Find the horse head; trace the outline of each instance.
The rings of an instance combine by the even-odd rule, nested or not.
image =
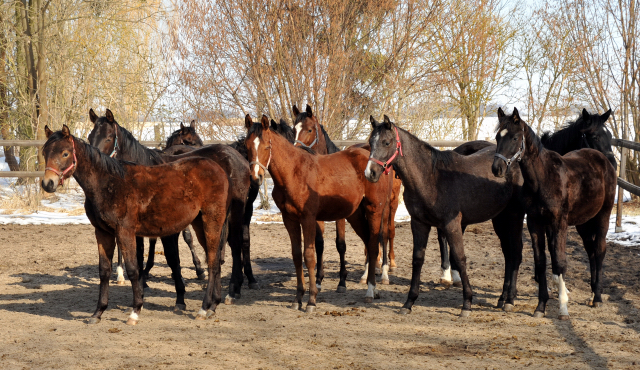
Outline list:
[[[382,123],[377,122],[371,115],[370,120],[372,127],[372,132],[369,138],[369,144],[371,149],[369,161],[365,170],[365,177],[372,182],[377,182],[382,173],[388,174],[392,167],[392,163],[398,155],[402,156],[402,146],[399,137],[398,130],[394,123],[390,121],[389,117],[385,115]]]
[[[254,123],[248,113],[245,118],[245,126],[247,130],[247,134],[245,140],[245,146],[247,150],[251,171],[251,180],[260,185],[262,184],[270,163],[272,154],[271,141],[271,135],[275,134],[270,129],[270,123],[268,118],[264,115],[259,123]]]
[[[526,124],[520,117],[517,109],[514,108],[513,113],[508,116],[504,113],[502,109],[498,107],[498,130],[496,134],[496,140],[497,144],[495,157],[492,166],[492,172],[497,177],[504,177],[515,160],[519,161],[524,153],[525,143],[524,135]]]
[[[294,145],[316,150],[320,147],[324,138],[320,130],[320,125],[317,118],[313,113],[311,107],[307,104],[305,112],[300,112],[294,104],[292,111],[295,117],[293,133],[294,133],[295,141]]]
[[[41,186],[46,192],[51,193],[55,192],[58,185],[63,185],[64,180],[72,176],[76,168],[77,160],[74,139],[67,125],[63,125],[62,131],[52,132],[47,125],[45,128],[45,132],[47,140],[42,149],[42,152],[46,163],[45,174],[41,182]]]
[[[107,154],[113,157],[117,154],[118,146],[118,136],[119,126],[112,113],[109,109],[107,109],[104,117],[98,117],[92,109],[90,109],[89,114],[90,120],[94,123],[94,127],[88,136],[88,140],[91,145],[99,149],[100,152]]]
[[[611,132],[607,128],[605,124],[611,113],[611,109],[601,115],[595,114],[589,114],[587,110],[583,108],[581,119],[582,123],[580,129],[581,132],[586,145],[585,146],[602,152],[616,169],[617,165],[617,162],[613,153],[611,145],[612,136]]]
[[[167,140],[166,147],[165,149],[175,145],[184,145],[197,147],[201,147],[204,145],[203,142],[197,133],[197,128],[195,120],[192,120],[189,126],[185,126],[181,121],[180,128],[172,133]]]

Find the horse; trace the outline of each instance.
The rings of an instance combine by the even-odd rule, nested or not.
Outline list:
[[[136,259],[135,242],[136,235],[160,237],[176,234],[190,224],[193,226],[200,243],[206,249],[209,278],[204,299],[195,319],[205,319],[212,316],[221,299],[219,246],[225,244],[225,224],[231,201],[228,176],[221,167],[213,161],[205,158],[193,158],[174,163],[150,167],[122,162],[102,153],[96,148],[74,137],[65,124],[61,131],[53,132],[45,125],[47,140],[42,150],[46,163],[45,173],[40,186],[47,192],[51,193],[68,178],[73,176],[82,188],[86,196],[85,209],[87,216],[94,227],[99,252],[100,292],[96,310],[87,323],[95,324],[101,321],[101,317],[108,305],[108,291],[112,260],[116,242],[123,253],[127,272],[133,291],[133,309],[127,321],[128,326],[137,324],[143,303],[143,288]],[[183,178],[190,178],[186,183]]]
[[[295,104],[291,109],[295,117],[293,133],[294,139],[294,145],[314,150],[317,154],[332,154],[340,151],[313,113],[312,108],[307,104],[305,112],[300,112]],[[386,224],[388,239],[388,251],[389,266],[381,265],[382,252],[378,255],[377,267],[382,267],[381,284],[389,284],[388,272],[396,269],[394,248],[395,228],[395,216],[399,203],[399,194],[401,186],[401,181],[395,177],[393,170],[390,174],[394,179],[390,202],[389,218]],[[324,276],[324,270],[321,262],[324,245],[323,235],[324,231],[324,222],[318,222],[319,229],[316,235],[316,251],[318,258],[318,274],[317,279],[321,282]],[[344,263],[344,254],[346,250],[345,235],[345,219],[336,221],[336,247],[340,255],[341,267]],[[366,284],[368,273],[367,260],[365,247],[365,266],[364,273],[360,280],[361,284]],[[356,146],[369,150],[368,145],[356,144]]]
[[[210,145],[179,155],[164,155],[142,145],[134,138],[132,134],[113,120],[106,119],[98,122],[90,134],[91,143],[96,146],[104,153],[110,153],[114,150],[125,158],[142,158],[149,157],[158,158],[163,162],[170,162],[195,156],[200,156],[212,159],[222,167],[231,179],[231,191],[232,201],[229,224],[229,244],[231,248],[233,260],[231,280],[229,286],[229,293],[225,298],[225,304],[233,304],[241,295],[241,288],[243,280],[243,270],[247,277],[250,289],[259,289],[259,285],[252,272],[250,258],[250,237],[249,226],[253,208],[252,202],[257,197],[258,187],[251,184],[249,172],[249,164],[243,155],[228,145]],[[172,268],[172,276],[179,274],[179,257],[176,238],[176,245],[170,245],[170,251],[165,244],[165,256],[169,265],[176,264],[177,270]],[[220,251],[222,261],[224,261],[224,248]],[[118,142],[116,151],[115,142]],[[236,147],[240,146],[235,142]]]
[[[147,166],[159,165],[165,162],[159,153],[137,144],[137,142],[131,133],[121,128],[108,108],[103,117],[99,117],[91,108],[89,114],[90,121],[95,125],[88,137],[89,143],[97,148],[103,153],[119,159],[128,161]],[[178,236],[169,236],[161,239],[165,250],[165,256],[172,271],[172,276],[176,287],[181,283],[176,280],[182,279],[179,265],[178,242]],[[198,280],[204,280],[206,276],[200,260],[193,244],[193,238],[188,228],[183,231],[183,237],[190,249]],[[157,239],[149,238],[149,251],[147,263],[142,272],[143,279],[145,285],[155,261],[155,247]],[[144,238],[136,238],[138,260],[140,269],[143,269]],[[124,285],[124,278],[122,264],[122,254],[118,248],[117,285]]]
[[[375,280],[375,262],[378,252],[378,243],[383,243],[384,248],[385,230],[382,225],[387,216],[389,192],[392,184],[383,180],[380,184],[370,184],[364,178],[364,171],[368,158],[368,153],[360,148],[353,148],[333,154],[318,156],[303,148],[293,146],[287,139],[270,129],[269,119],[263,115],[260,123],[254,123],[248,114],[244,119],[247,132],[245,142],[252,168],[251,177],[261,184],[268,170],[274,183],[272,197],[282,213],[283,221],[291,239],[293,261],[295,265],[297,278],[297,289],[292,308],[301,309],[305,289],[303,267],[303,258],[309,273],[309,298],[306,308],[307,313],[315,311],[318,289],[316,284],[314,244],[318,221],[333,221],[346,218],[367,246],[369,255],[369,266],[368,289],[364,301],[368,303],[379,297]],[[340,284],[344,284],[346,273],[341,267]],[[301,248],[304,242],[304,254]]]
[[[567,290],[564,281],[567,265],[566,252],[567,226],[575,225],[589,257],[591,273],[592,303],[595,308],[602,305],[601,291],[602,265],[606,252],[606,234],[608,230],[610,214],[614,203],[616,184],[616,171],[605,154],[590,148],[573,151],[563,156],[554,151],[545,148],[537,135],[520,117],[516,107],[508,117],[500,107],[498,113],[499,124],[496,135],[497,146],[491,170],[496,177],[503,177],[518,167],[524,180],[523,191],[527,216],[527,224],[531,237],[534,252],[535,274],[539,286],[538,303],[533,317],[544,317],[548,298],[546,275],[545,236],[546,235],[552,262],[552,272],[559,291],[559,320],[569,319]],[[517,161],[518,166],[511,166]]]
[[[473,294],[466,270],[462,231],[468,225],[492,220],[494,229],[499,238],[505,259],[505,277],[502,294],[498,304],[504,304],[506,311],[512,310],[516,294],[517,273],[521,262],[522,232],[524,213],[518,197],[522,181],[516,170],[505,179],[497,179],[489,170],[495,150],[490,146],[472,155],[464,156],[452,151],[440,151],[403,129],[398,127],[385,115],[381,124],[371,116],[372,132],[368,141],[372,151],[364,174],[368,181],[377,182],[382,174],[393,167],[403,183],[405,204],[410,215],[413,238],[413,254],[411,286],[407,299],[400,311],[401,314],[409,314],[419,294],[420,278],[428,237],[432,226],[441,229],[451,247],[451,254],[455,263],[459,267],[463,290],[463,305],[460,316],[465,317],[470,315]]]
[[[575,150],[590,148],[601,151],[617,169],[617,163],[611,147],[612,133],[606,128],[605,124],[611,113],[610,109],[602,115],[591,114],[584,108],[582,113],[576,120],[569,122],[556,132],[545,132],[540,139],[545,148],[555,151],[563,155]],[[459,285],[459,274],[455,267],[451,267],[448,248],[445,240],[439,231],[438,236],[441,252],[441,266],[443,274],[439,282],[446,286]],[[487,141],[477,140],[465,143],[452,150],[464,155],[468,155],[493,144]]]

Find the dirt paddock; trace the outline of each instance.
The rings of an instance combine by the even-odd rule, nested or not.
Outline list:
[[[339,268],[332,223],[327,226],[326,277],[320,293],[317,313],[308,314],[288,308],[295,292],[295,277],[288,238],[283,224],[252,225],[252,259],[262,290],[243,289],[243,296],[236,306],[219,305],[214,317],[206,321],[193,320],[203,298],[202,282],[197,281],[186,245],[181,239],[181,259],[187,287],[187,312],[173,313],[174,292],[169,269],[162,255],[158,255],[138,326],[125,326],[127,315],[123,312],[132,300],[131,287],[111,285],[110,304],[100,324],[90,326],[84,323],[94,310],[98,296],[97,250],[92,226],[0,226],[3,247],[0,262],[0,369],[82,368],[182,368],[186,369],[205,368],[443,368],[452,366],[468,368],[640,368],[640,248],[609,245],[605,263],[605,306],[596,310],[585,305],[590,294],[587,257],[573,227],[568,245],[569,263],[570,321],[557,321],[558,300],[553,292],[545,319],[532,318],[536,302],[531,247],[527,238],[519,278],[516,311],[508,314],[494,308],[502,287],[503,263],[498,243],[489,223],[469,227],[464,240],[474,294],[472,317],[458,318],[462,301],[461,288],[445,289],[435,283],[439,277],[439,259],[434,229],[428,246],[427,261],[422,271],[421,294],[410,316],[397,314],[408,293],[411,270],[411,234],[408,222],[397,225],[396,254],[399,268],[391,276],[391,285],[379,286],[382,298],[369,305],[362,303],[367,287],[358,283],[362,271],[363,247],[353,232],[348,229],[347,252],[349,275],[346,294],[336,293]],[[230,262],[223,266],[223,288],[226,292],[230,269]]]

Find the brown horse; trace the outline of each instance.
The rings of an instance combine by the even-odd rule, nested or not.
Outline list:
[[[116,240],[123,252],[127,273],[132,285],[134,298],[133,310],[126,324],[133,325],[137,323],[143,303],[143,292],[136,255],[136,235],[155,237],[176,234],[191,223],[200,242],[206,249],[209,278],[207,289],[202,306],[196,318],[204,319],[214,314],[215,308],[221,300],[219,245],[225,242],[225,222],[231,201],[229,194],[229,180],[223,169],[213,161],[205,158],[195,158],[169,164],[149,167],[124,163],[103,154],[96,148],[77,139],[71,135],[66,124],[61,131],[53,132],[45,125],[45,131],[48,139],[42,150],[47,165],[41,185],[45,191],[52,192],[69,177],[73,176],[85,192],[85,208],[87,216],[94,227],[99,250],[100,292],[97,308],[88,323],[98,323],[108,304],[108,289],[111,266]]]
[[[614,203],[616,183],[615,169],[604,154],[594,149],[584,149],[573,151],[563,156],[554,151],[546,149],[536,134],[519,116],[517,109],[508,117],[499,107],[498,112],[499,124],[496,136],[497,145],[491,170],[496,177],[504,177],[514,165],[518,165],[524,179],[523,192],[526,207],[527,223],[534,249],[535,275],[539,285],[539,301],[534,317],[544,317],[548,295],[546,278],[545,235],[547,239],[552,262],[552,270],[559,292],[559,319],[569,319],[568,296],[564,281],[567,265],[565,246],[568,226],[575,225],[581,237],[590,260],[592,297],[592,304],[597,307],[602,304],[601,291],[602,265],[606,250],[606,234],[608,230],[610,213]]]
[[[339,152],[340,150],[329,137],[323,126],[318,121],[317,116],[314,115],[311,107],[307,104],[305,112],[300,112],[295,104],[292,109],[295,119],[293,131],[295,139],[295,145],[314,150],[317,154],[331,154]],[[395,216],[399,203],[399,195],[402,181],[395,177],[395,171],[391,171],[389,175],[393,177],[393,188],[391,194],[389,214],[388,222],[383,226],[387,229],[386,236],[388,234],[389,264],[382,266],[382,277],[381,281],[384,285],[389,283],[388,273],[387,270],[394,271],[397,266],[395,260],[394,246],[395,230]],[[336,246],[339,251],[342,265],[344,258],[343,254],[346,249],[345,238],[345,219],[336,221]],[[322,253],[322,249],[319,245],[323,246],[322,234],[317,234],[316,239],[316,249],[320,257]],[[318,278],[321,282],[324,275],[324,271],[319,256],[318,261]],[[366,284],[368,273],[368,267],[365,261],[365,269],[364,274],[361,278],[361,283]],[[357,144],[351,147],[359,147],[369,151],[368,144]],[[381,267],[383,254],[381,252],[378,257],[377,267]],[[324,224],[319,221],[320,231],[324,232]],[[365,257],[367,251],[365,247]]]
[[[315,238],[318,221],[333,221],[346,218],[357,233],[367,244],[370,262],[376,262],[379,242],[384,242],[384,229],[380,228],[388,210],[388,200],[391,183],[382,180],[379,184],[368,183],[364,177],[364,172],[368,159],[368,152],[357,147],[333,154],[320,156],[312,154],[303,148],[296,148],[285,138],[270,129],[269,119],[264,115],[260,123],[253,123],[251,117],[247,115],[245,124],[248,131],[245,141],[251,163],[251,178],[261,183],[268,169],[274,182],[273,199],[282,213],[283,221],[291,239],[293,260],[295,265],[297,278],[297,292],[292,308],[301,309],[304,290],[303,258],[309,273],[309,289],[310,295],[306,310],[310,312],[315,310],[317,292],[315,269]],[[375,287],[375,263],[369,263],[368,290],[364,301],[371,302],[380,295]],[[301,249],[304,235],[304,253]]]

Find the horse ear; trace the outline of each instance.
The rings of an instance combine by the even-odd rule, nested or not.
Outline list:
[[[247,114],[245,117],[245,127],[248,129],[252,128],[253,122],[251,118],[250,114]]]
[[[498,118],[502,118],[505,117],[505,114],[501,107],[499,107],[497,112]]]
[[[611,109],[609,109],[609,110],[600,116],[603,123],[607,121],[611,114]]]
[[[296,105],[293,105],[292,110],[293,115],[296,116],[300,114],[300,112]]]
[[[185,128],[185,127],[181,121],[180,126],[180,130],[184,130]]]
[[[190,127],[194,129],[196,129],[196,124],[195,120],[192,120],[190,123]]]
[[[270,121],[270,125],[273,130],[277,130],[277,124],[275,120],[271,119]]]
[[[307,113],[309,117],[313,117],[313,115],[312,108],[307,103],[306,108],[306,113]]]
[[[90,108],[89,115],[90,121],[95,124],[95,123],[98,118],[98,117],[92,108]]]
[[[374,128],[379,125],[379,124],[371,114],[370,117],[370,122],[373,128]]]
[[[583,107],[582,116],[585,119],[589,118],[590,115],[589,115],[588,111],[584,108]]]
[[[71,135],[69,127],[65,124],[64,123],[62,130],[62,134],[63,132],[64,137],[69,137]]]
[[[262,119],[261,117],[261,122],[263,129],[268,130],[270,125],[270,124],[269,120],[267,116],[263,114]]]
[[[45,128],[44,129],[46,137],[49,138],[53,133],[54,132],[50,130],[48,126],[49,125],[45,125]]]
[[[387,115],[384,115],[383,118],[383,122],[385,126],[386,129],[391,129],[392,123]]]
[[[106,118],[109,123],[114,123],[115,121],[113,114],[109,109],[107,109],[105,115]]]
[[[513,118],[513,122],[516,124],[520,124],[521,120],[518,110],[514,106],[513,115],[512,113]]]

